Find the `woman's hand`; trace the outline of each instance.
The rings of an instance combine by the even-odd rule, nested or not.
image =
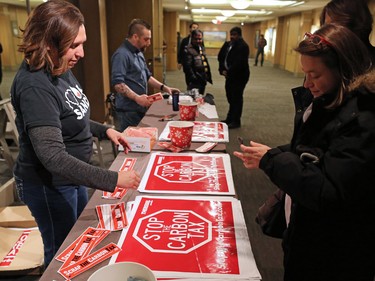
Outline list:
[[[133,170],[129,171],[119,171],[118,174],[117,186],[123,188],[137,189],[140,183],[140,181],[141,179],[139,174]]]
[[[240,148],[242,152],[235,151],[233,154],[242,160],[244,165],[247,169],[252,169],[259,168],[259,164],[261,159],[267,151],[271,149],[271,148],[265,145],[251,141],[250,142],[250,146],[246,146],[242,144],[241,144]]]
[[[130,146],[125,137],[123,133],[118,132],[118,131],[111,128],[109,128],[106,132],[108,138],[116,145],[122,145],[126,154],[129,152],[130,148]]]

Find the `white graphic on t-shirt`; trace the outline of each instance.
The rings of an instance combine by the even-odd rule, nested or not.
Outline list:
[[[77,119],[80,120],[84,117],[87,112],[89,108],[89,102],[87,98],[83,93],[82,89],[80,89],[77,84],[75,87],[70,87],[66,90],[65,94],[66,102],[69,106],[74,112],[77,115]]]

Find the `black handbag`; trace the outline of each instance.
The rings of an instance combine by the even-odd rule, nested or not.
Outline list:
[[[255,220],[260,226],[264,234],[276,238],[282,238],[283,234],[287,227],[286,223],[285,212],[284,205],[285,207],[285,192],[278,188],[265,202],[259,209]]]

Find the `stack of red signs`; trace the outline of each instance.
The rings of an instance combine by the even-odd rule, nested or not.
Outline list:
[[[142,180],[138,189],[141,192],[153,193],[188,194],[235,195],[233,180],[230,161],[230,156],[227,154],[216,154],[212,153],[208,154],[186,153],[182,154],[176,153],[165,153],[159,152],[157,153],[152,153]]]
[[[136,198],[130,221],[129,227],[124,229],[118,243],[122,251],[112,257],[110,263],[129,261],[142,263],[151,269],[159,280],[167,278],[175,279],[180,278],[188,280],[261,280],[260,275],[254,260],[240,203],[237,199],[231,197],[167,196],[140,196]]]

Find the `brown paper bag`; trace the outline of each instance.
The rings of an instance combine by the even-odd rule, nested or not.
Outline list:
[[[11,206],[0,208],[0,227],[10,227],[29,228],[36,227],[37,225],[34,218],[31,214],[30,209],[29,211],[28,207],[23,205],[24,206]]]
[[[43,249],[43,245],[41,235],[37,228],[29,229],[12,229],[0,227],[0,275],[21,272],[31,269],[40,269],[33,272],[35,275],[38,270],[40,274],[43,266],[43,260],[44,256]]]

